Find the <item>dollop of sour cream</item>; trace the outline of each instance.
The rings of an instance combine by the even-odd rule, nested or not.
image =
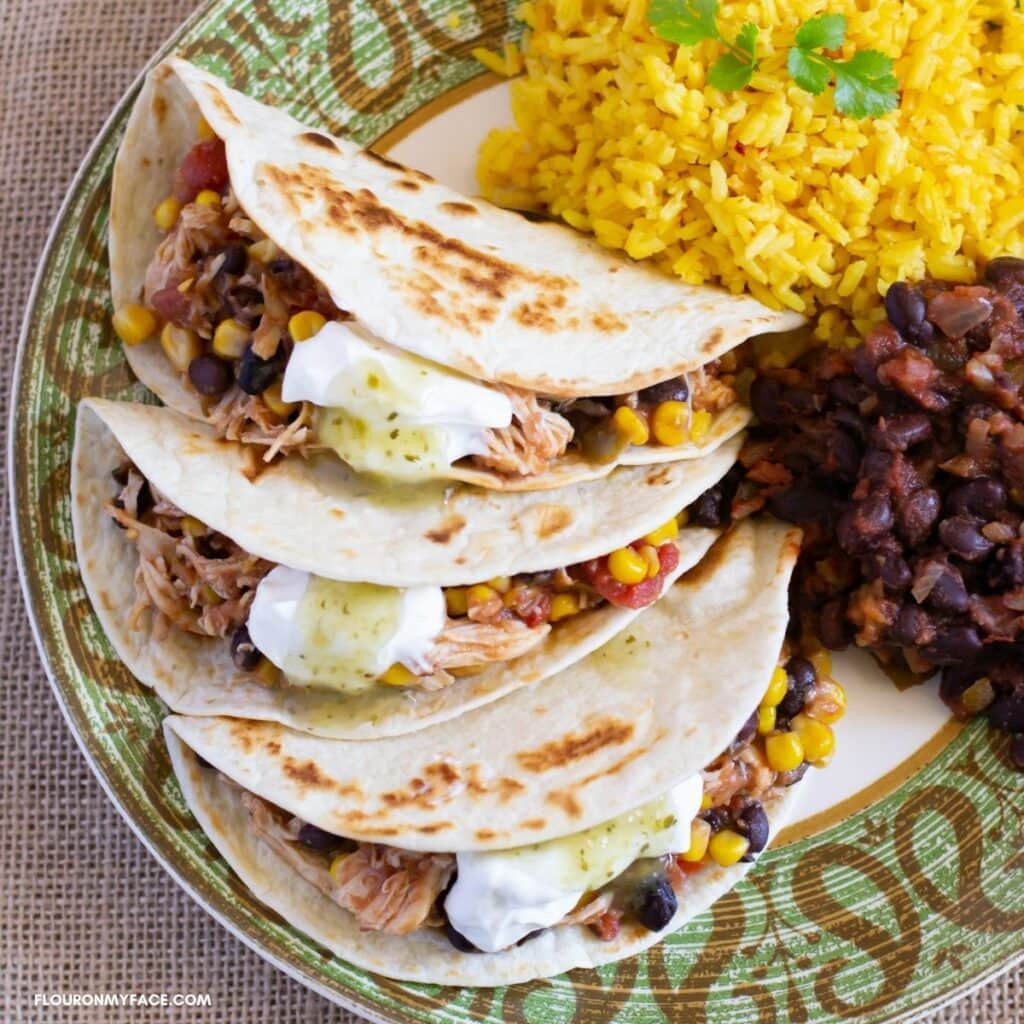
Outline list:
[[[319,440],[337,451],[341,458],[359,471],[412,480],[439,476],[459,458],[486,451],[486,430],[510,426],[512,419],[512,403],[501,391],[383,343],[353,321],[329,322],[313,337],[295,345],[285,371],[281,393],[285,401],[308,401],[319,407],[316,428]]]
[[[278,565],[259,583],[249,614],[248,629],[253,644],[295,684],[352,692],[368,689],[392,665],[399,662],[418,675],[431,671],[430,650],[447,620],[442,588],[426,586],[403,589],[331,580]]]
[[[689,849],[691,823],[699,812],[704,787],[701,775],[695,775],[648,804],[590,829],[555,840],[507,850],[457,853],[457,878],[446,899],[445,908],[451,925],[479,949],[489,952],[504,950],[535,930],[553,926],[576,906],[584,893],[605,885],[640,858],[653,857]]]

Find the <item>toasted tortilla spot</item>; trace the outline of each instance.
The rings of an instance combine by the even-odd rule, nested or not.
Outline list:
[[[523,820],[520,824],[523,829],[534,830],[544,829],[547,823],[545,818],[538,818],[540,817]]]
[[[573,521],[573,513],[570,507],[560,505],[544,505],[537,508],[539,520],[536,529],[537,538],[547,538],[569,527]]]
[[[484,842],[494,839],[499,834],[493,830],[484,828],[486,829],[480,829],[475,831],[476,838],[483,842]]]
[[[424,773],[429,778],[438,778],[442,781],[450,785],[457,781],[461,776],[456,766],[447,761],[439,761],[426,766]]]
[[[309,131],[299,134],[298,139],[316,147],[332,151],[338,151],[337,143],[327,135],[315,131]]]
[[[472,216],[479,213],[478,208],[471,203],[465,202],[455,202],[447,201],[441,203],[439,208],[444,212],[457,216]]]
[[[455,514],[447,517],[438,528],[429,530],[424,533],[425,538],[437,544],[447,544],[466,524],[465,517]]]
[[[231,730],[232,736],[237,742],[242,751],[246,754],[250,754],[254,746],[254,738],[252,734],[254,731],[254,723],[243,720],[236,720],[232,722]]]
[[[656,469],[646,477],[645,482],[647,486],[662,486],[667,480],[671,476],[672,470],[671,464],[664,464]]]
[[[593,722],[581,733],[568,733],[560,739],[551,741],[533,750],[523,751],[516,755],[517,762],[527,771],[539,773],[566,766],[593,754],[607,747],[620,745],[628,741],[634,734],[635,725],[609,716]]]
[[[594,327],[605,333],[620,333],[627,329],[627,323],[611,311],[603,310],[592,315],[591,320]],[[721,334],[720,329],[717,333]]]
[[[547,802],[562,809],[568,817],[574,818],[580,816],[582,809],[578,801],[572,793],[567,791],[552,791],[545,800]]]
[[[167,103],[165,98],[161,96],[156,96],[153,100],[152,107],[153,113],[157,123],[161,124],[166,116],[167,110]]]
[[[397,187],[399,187],[407,191],[416,192],[420,190],[421,185],[415,181],[404,179],[400,179],[395,183]]]
[[[334,507],[330,509],[329,514],[333,517],[338,519],[342,519],[345,517],[345,513],[342,509]]]
[[[361,155],[387,168],[395,170],[404,171],[408,170],[404,165],[385,156],[370,150],[364,150]]]
[[[716,350],[724,338],[724,330],[720,327],[716,327],[703,340],[701,344],[701,353],[710,353]]]
[[[275,740],[271,740],[266,743],[265,746],[266,751],[273,757],[275,757],[281,753],[281,745],[279,741]]]
[[[416,831],[423,834],[434,834],[453,827],[449,820],[416,827]]]
[[[206,91],[211,103],[224,118],[234,125],[239,126],[241,123],[230,106],[224,99],[217,88],[208,83],[203,83],[203,86]]]
[[[330,780],[321,773],[316,763],[312,759],[298,765],[292,757],[286,757],[283,763],[283,773],[298,784],[314,787],[325,788],[330,788]]]

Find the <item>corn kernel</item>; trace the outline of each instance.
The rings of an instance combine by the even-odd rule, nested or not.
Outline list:
[[[762,705],[758,710],[757,727],[758,733],[762,735],[769,735],[775,728],[777,716],[777,709],[773,706],[768,706]]]
[[[204,117],[200,117],[197,123],[197,134],[200,141],[211,141],[217,136],[208,122]]]
[[[160,344],[168,359],[176,370],[183,373],[187,371],[192,360],[202,353],[202,344],[195,332],[168,322],[163,328],[160,335]]]
[[[191,537],[199,537],[205,535],[207,531],[206,526],[201,521],[194,517],[186,515],[182,520],[181,525],[183,533]]]
[[[692,863],[700,862],[706,855],[711,837],[711,827],[708,822],[698,818],[693,821],[691,825],[690,844],[686,852],[680,855],[682,860]]]
[[[684,443],[688,438],[689,434],[687,426],[689,415],[689,408],[687,404],[680,401],[670,400],[660,403],[655,409],[651,418],[651,429],[658,443],[667,446],[675,446]]]
[[[282,382],[279,377],[262,392],[261,397],[266,406],[278,417],[287,418],[298,408],[300,403],[284,401],[281,395],[282,387]]]
[[[495,590],[486,584],[479,584],[469,587],[467,592],[468,606],[471,607],[486,604],[498,596]]]
[[[260,661],[253,673],[263,684],[269,687],[277,685],[279,678],[279,671],[276,665],[265,657],[261,657]]]
[[[154,210],[154,220],[158,228],[165,231],[169,231],[173,227],[177,220],[181,209],[180,203],[173,196],[169,196],[160,203]]]
[[[241,358],[251,339],[251,332],[238,321],[231,317],[220,322],[215,330],[212,342],[212,346],[215,353],[223,358],[231,360]]]
[[[305,310],[293,315],[289,320],[288,327],[291,338],[296,343],[305,341],[316,335],[326,325],[326,317],[313,310]]]
[[[679,524],[676,518],[672,518],[653,531],[649,533],[643,538],[647,543],[657,547],[669,541],[677,538],[679,534]]]
[[[157,330],[157,320],[153,313],[144,306],[137,304],[127,304],[115,312],[112,321],[115,332],[125,345],[134,346],[146,340]]]
[[[204,189],[197,194],[194,201],[198,204],[209,207],[219,207],[221,202],[221,197],[219,193],[210,189]]]
[[[713,805],[713,799],[709,793],[705,792],[702,797],[701,804],[701,810],[709,810]]]
[[[799,766],[804,760],[804,752],[802,743],[798,734],[794,732],[783,732],[767,736],[765,743],[765,751],[769,764],[774,771],[779,772],[791,771]]]
[[[468,610],[467,592],[465,587],[454,587],[448,588],[444,591],[447,611],[450,616],[460,616],[465,615]]]
[[[772,675],[768,688],[762,701],[762,707],[776,707],[785,697],[788,691],[788,676],[786,670],[781,666],[777,666]]]
[[[620,406],[615,411],[612,418],[616,429],[629,440],[631,445],[645,445],[649,439],[650,434],[649,429],[643,417],[634,410],[626,406]]]
[[[801,743],[805,759],[813,763],[825,760],[834,752],[835,744],[834,733],[829,725],[801,713],[793,719],[792,726]]]
[[[497,592],[503,594],[507,593],[511,587],[511,578],[508,576],[499,576],[488,581],[488,585]]]
[[[692,419],[689,432],[690,440],[699,445],[707,436],[711,426],[712,418],[712,414],[707,410],[700,410],[693,413]]]
[[[549,621],[556,622],[576,614],[580,611],[577,597],[571,593],[561,593],[554,596],[551,603],[551,607],[549,615]]]
[[[646,578],[655,578],[661,571],[660,561],[657,549],[651,545],[646,544],[640,547],[639,553],[643,559],[647,567]]]
[[[615,580],[626,585],[636,584],[644,580],[647,574],[647,564],[640,553],[629,547],[624,547],[614,551],[609,555],[608,562],[609,571]]]
[[[845,715],[847,708],[847,697],[844,689],[840,684],[828,678],[818,680],[815,689],[815,696],[806,709],[806,713],[809,717],[828,724],[832,724],[838,721]]]
[[[814,667],[818,677],[830,675],[832,671],[832,661],[830,653],[825,648],[820,648],[808,657]]]
[[[708,852],[713,860],[719,865],[725,867],[731,866],[739,862],[745,855],[749,847],[749,840],[732,829],[722,829],[711,837],[708,846]]]
[[[416,681],[417,676],[401,663],[397,662],[389,667],[379,678],[382,683],[392,686],[406,686],[410,685]]]
[[[248,246],[247,254],[253,259],[263,263],[268,263],[274,259],[278,254],[278,249],[275,243],[269,238],[265,238]]]

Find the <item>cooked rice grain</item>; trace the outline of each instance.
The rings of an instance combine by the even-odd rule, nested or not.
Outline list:
[[[926,276],[969,281],[977,259],[1024,252],[1024,17],[1015,0],[870,0],[759,0],[722,3],[720,24],[729,38],[748,20],[758,24],[760,68],[746,90],[724,94],[706,85],[707,69],[721,51],[714,43],[686,48],[659,40],[646,25],[646,0],[529,0],[518,11],[527,28],[521,49],[489,60],[492,69],[526,73],[511,83],[515,129],[493,130],[482,146],[478,170],[483,195],[505,206],[545,210],[637,259],[652,258],[690,283],[714,282],[805,313],[826,310],[816,329],[834,342],[866,330],[881,313],[877,297],[895,280]],[[892,55],[903,96],[898,110],[881,119],[855,120],[835,114],[831,88],[816,98],[796,87],[785,68],[787,52],[802,21],[826,12],[842,12],[849,21],[843,58],[870,47]]]

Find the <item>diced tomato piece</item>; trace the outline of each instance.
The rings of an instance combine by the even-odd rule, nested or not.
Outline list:
[[[673,543],[669,542],[657,548],[660,567],[659,573],[636,584],[624,584],[614,578],[608,568],[608,557],[604,556],[581,564],[580,569],[583,576],[601,596],[616,606],[637,609],[646,607],[654,602],[662,592],[666,575],[674,571],[679,565],[679,552]],[[642,542],[635,542],[633,547],[639,547]]]
[[[698,861],[696,862],[683,860],[681,856],[674,858],[674,863],[676,867],[680,871],[686,875],[691,875],[697,873],[703,869],[706,865],[706,861]]]
[[[549,592],[539,587],[523,586],[512,589],[513,600],[511,604],[511,610],[515,612],[528,628],[533,628],[547,622],[551,611],[551,596]]]
[[[163,321],[178,323],[182,325],[186,325],[191,309],[191,303],[187,295],[179,291],[177,287],[166,287],[156,292],[151,296],[150,304]]]
[[[610,941],[618,936],[621,925],[621,912],[615,909],[610,909],[589,924],[592,931],[603,941]]]
[[[197,143],[186,156],[176,172],[174,186],[174,197],[181,203],[191,203],[202,190],[211,190],[220,193],[227,187],[229,179],[224,142],[217,138]]]

